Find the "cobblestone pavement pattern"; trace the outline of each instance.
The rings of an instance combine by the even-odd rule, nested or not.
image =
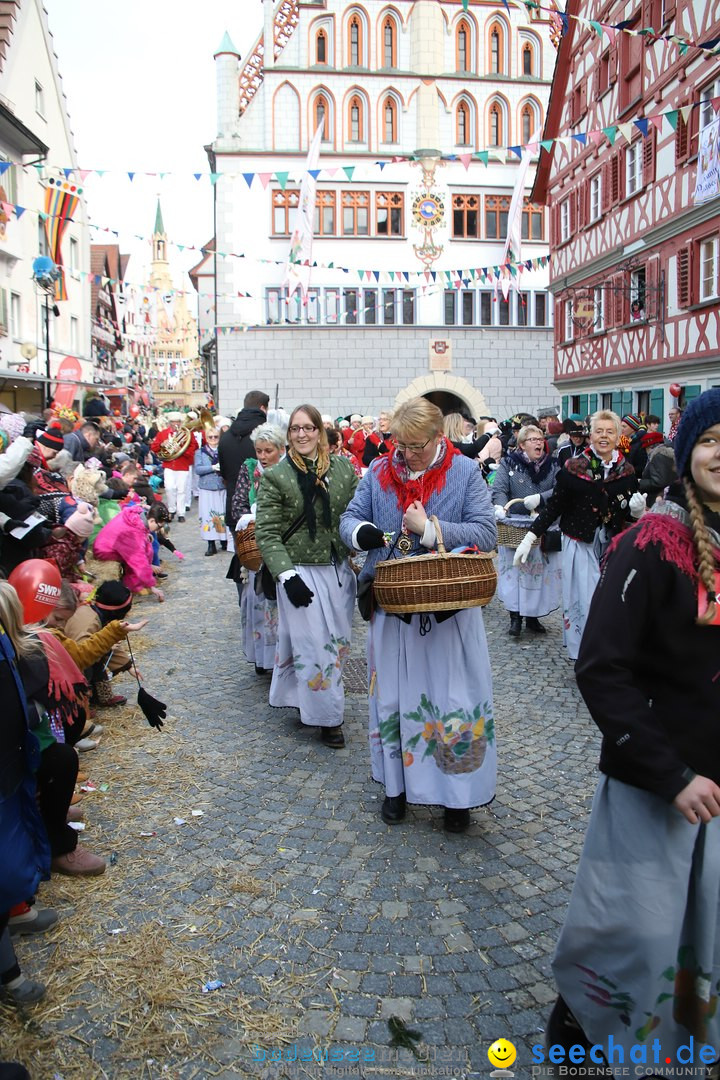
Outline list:
[[[484,610],[494,677],[499,764],[498,794],[492,805],[472,813],[473,825],[463,837],[445,834],[439,809],[410,808],[404,825],[388,828],[378,817],[382,790],[369,777],[362,627],[358,620],[348,681],[344,751],[323,747],[314,731],[300,726],[294,711],[267,706],[268,677],[258,677],[242,655],[239,613],[233,585],[224,580],[229,555],[206,560],[193,517],[173,529],[173,540],[189,554],[182,565],[170,565],[164,606],[142,600],[135,608],[152,619],[139,666],[148,689],[170,705],[165,731],[156,735],[132,709],[124,727],[114,717],[91,763],[92,777],[109,782],[109,791],[88,796],[86,843],[103,855],[118,854],[104,876],[91,882],[56,878],[41,894],[60,908],[64,921],[48,942],[22,942],[17,948],[28,974],[49,979],[48,999],[30,1012],[32,1030],[47,1041],[48,1077],[309,1077],[487,1076],[489,1043],[502,1036],[517,1045],[516,1075],[529,1075],[531,1045],[540,1041],[554,990],[549,962],[571,887],[593,793],[599,738],[579,697],[562,645],[559,615],[548,618],[549,634],[508,639],[506,614],[497,600]],[[270,1063],[282,1045],[286,1057],[310,1049],[350,1052],[342,1068],[305,1062]],[[418,1053],[390,1048],[390,1017],[399,1017],[422,1036]],[[91,974],[63,1001],[61,968],[78,962],[80,949]],[[145,974],[174,955],[176,965],[143,1004]],[[127,995],[147,1014],[154,1041],[138,1038]],[[69,1036],[75,1051],[55,1058],[48,1042]],[[203,981],[220,979],[226,986],[201,997]],[[202,1024],[182,1020],[204,1009]]]

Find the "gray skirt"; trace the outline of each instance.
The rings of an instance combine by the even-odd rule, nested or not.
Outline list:
[[[693,1040],[696,1066],[700,1044],[711,1044],[720,1053],[720,1020],[717,1009],[720,986],[720,936],[718,932],[718,906],[720,890],[720,817],[705,825],[691,825],[676,809],[656,795],[603,775],[596,791],[586,838],[567,914],[552,964],[558,989],[590,1041],[607,1047],[609,1038],[625,1048],[625,1065],[631,1045],[661,1043],[661,1060],[649,1070],[659,1075],[678,1068],[677,1049]]]

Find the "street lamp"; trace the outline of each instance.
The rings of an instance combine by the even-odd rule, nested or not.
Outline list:
[[[60,270],[49,256],[38,256],[32,263],[33,280],[44,295],[44,304],[46,347],[46,407],[50,407],[52,403],[52,396],[50,390],[50,338],[49,334],[50,298],[55,293],[55,285],[60,276]],[[56,317],[60,315],[60,311],[57,305],[53,303],[52,312]]]

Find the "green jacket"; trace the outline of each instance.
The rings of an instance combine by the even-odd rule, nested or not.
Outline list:
[[[344,560],[349,553],[339,536],[339,521],[354,493],[358,480],[352,465],[348,460],[336,455],[331,455],[329,472],[326,477],[330,497],[331,525],[329,529],[323,524],[321,500],[317,497],[315,503],[317,526],[315,541],[311,540],[306,521],[283,545],[281,538],[303,511],[303,501],[295,470],[287,459],[265,471],[258,492],[255,538],[266,566],[275,580],[283,572],[299,565],[329,565],[332,561],[331,544],[339,560]]]

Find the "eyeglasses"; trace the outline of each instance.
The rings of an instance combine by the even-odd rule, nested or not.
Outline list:
[[[429,443],[432,439],[428,439],[425,443],[408,445],[399,442],[395,443],[398,450],[403,453],[409,451],[414,453],[422,451]]]
[[[525,443],[544,443],[544,439],[540,437],[529,437],[525,439]]]
[[[294,425],[288,428],[290,435],[297,435],[301,433],[309,434],[318,430],[316,426],[312,425]]]

